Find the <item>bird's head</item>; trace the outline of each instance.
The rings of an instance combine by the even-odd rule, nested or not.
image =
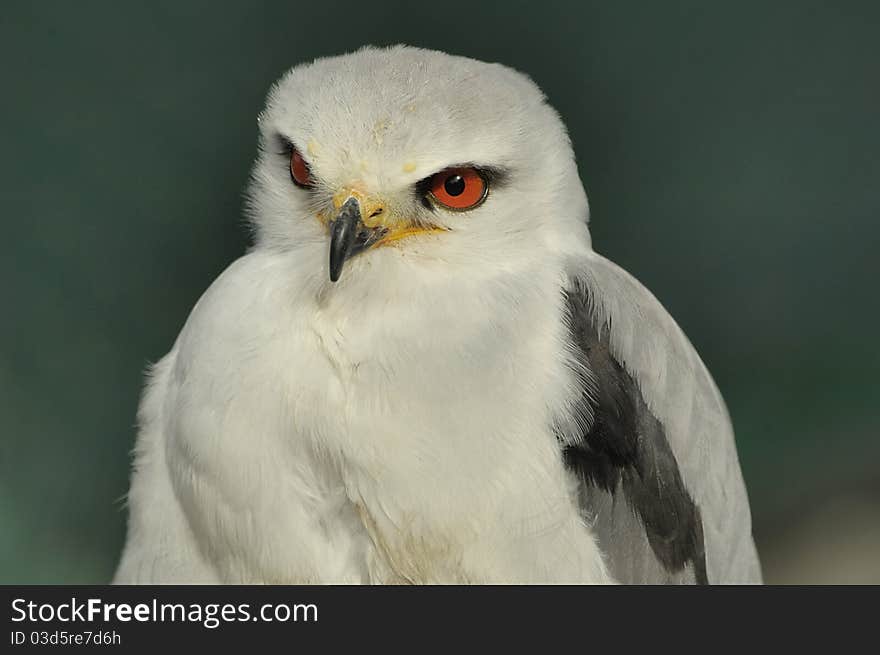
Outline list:
[[[478,271],[495,274],[590,241],[586,225],[587,204],[565,128],[536,85],[524,75],[503,66],[405,46],[384,49],[366,48],[351,54],[319,60],[293,68],[272,88],[260,120],[261,145],[249,194],[249,206],[259,246],[285,250],[306,249],[314,255],[322,281],[379,275],[389,266],[406,275],[412,268],[454,264],[458,272],[473,275]]]

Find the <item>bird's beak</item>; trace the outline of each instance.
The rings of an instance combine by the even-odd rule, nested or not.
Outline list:
[[[352,194],[339,206],[337,216],[329,223],[330,233],[329,264],[330,280],[335,283],[339,278],[346,261],[361,252],[383,241],[392,234],[393,229],[376,218],[385,211],[381,205],[363,198],[358,194]],[[363,211],[369,212],[366,222],[363,216]]]
[[[329,261],[330,278],[333,283],[339,279],[345,261],[353,254],[359,231],[363,232],[362,228],[360,203],[357,198],[352,196],[345,201],[334,220],[330,224],[331,236],[330,240]]]
[[[391,243],[415,234],[443,231],[442,228],[431,226],[417,226],[407,221],[395,220],[387,216],[383,204],[364,197],[360,192],[345,190],[344,201],[341,193],[333,200],[338,210],[335,218],[330,221],[329,272],[331,282],[338,281],[346,261],[361,252],[375,246]]]

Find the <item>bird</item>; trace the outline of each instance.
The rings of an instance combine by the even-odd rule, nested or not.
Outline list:
[[[292,67],[271,88],[258,121],[258,146],[244,206],[254,238],[249,250],[222,272],[195,304],[169,353],[149,369],[140,405],[127,506],[127,532],[114,584],[749,584],[762,582],[748,503],[729,412],[703,361],[669,313],[637,279],[593,250],[587,198],[566,126],[532,78],[504,65],[397,44],[322,58]]]

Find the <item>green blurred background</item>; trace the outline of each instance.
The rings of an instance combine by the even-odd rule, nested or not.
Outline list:
[[[768,581],[880,581],[880,349],[877,344],[880,198],[880,4],[808,2],[640,3],[154,2],[4,2],[0,30],[2,81],[0,180],[3,214],[0,379],[0,583],[108,582],[123,542],[125,518],[119,499],[125,493],[142,370],[166,353],[200,293],[249,243],[240,208],[256,140],[256,116],[269,85],[292,64],[373,44],[409,43],[508,64],[528,73],[541,85],[570,128],[591,205],[594,245],[651,287],[687,332],[717,379],[732,412]]]

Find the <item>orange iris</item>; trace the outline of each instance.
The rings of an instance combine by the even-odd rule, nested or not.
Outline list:
[[[469,167],[465,168],[449,168],[431,177],[429,189],[434,200],[445,208],[459,211],[471,209],[479,205],[485,198],[488,191],[488,186],[483,176],[474,168]]]
[[[290,165],[290,172],[292,180],[298,185],[302,187],[311,187],[312,181],[309,166],[298,150],[294,148],[292,151]]]

